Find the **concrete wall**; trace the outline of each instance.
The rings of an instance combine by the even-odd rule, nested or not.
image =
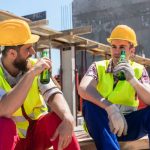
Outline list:
[[[149,43],[150,39],[150,0],[74,0],[73,3],[73,27],[79,27],[81,26],[92,25],[93,31],[91,34],[84,36],[87,38],[98,41],[99,42],[107,44],[106,38],[110,35],[111,30],[118,24],[126,24],[132,27],[136,31],[139,43],[139,45],[137,48],[137,52],[140,56],[144,50],[146,57],[150,57],[150,47]]]

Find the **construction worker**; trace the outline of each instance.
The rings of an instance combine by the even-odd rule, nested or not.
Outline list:
[[[112,31],[110,37],[106,40],[110,43],[111,49],[111,59],[95,62],[91,65],[85,75],[81,81],[78,91],[80,95],[84,100],[83,107],[83,113],[87,128],[89,133],[94,140],[98,150],[119,150],[120,148],[118,141],[129,141],[141,138],[142,137],[147,134],[150,138],[150,107],[145,108],[141,110],[137,110],[138,104],[137,96],[139,96],[146,104],[150,105],[150,91],[149,78],[146,69],[141,65],[137,63],[130,61],[130,58],[133,57],[137,44],[136,35],[133,29],[126,25],[117,25]],[[120,54],[123,49],[126,53],[126,60],[121,63],[119,63]],[[117,76],[119,72],[123,72],[125,76],[125,80],[118,80]]]
[[[32,45],[39,40],[39,36],[31,33],[29,26],[25,21],[17,19],[10,19],[5,21],[0,22],[0,42],[2,53],[0,60],[0,150],[45,150],[52,146],[56,150],[80,150],[79,145],[77,141],[73,132],[74,124],[74,119],[71,113],[67,103],[62,93],[55,85],[52,80],[47,84],[41,84],[39,78],[41,72],[46,69],[51,69],[51,61],[47,58],[42,58],[37,61],[37,60],[30,59],[30,56],[36,53]],[[50,106],[52,112],[48,114],[48,110],[46,104]]]

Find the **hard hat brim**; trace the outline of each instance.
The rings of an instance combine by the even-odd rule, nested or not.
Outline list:
[[[111,43],[111,39],[109,38],[107,38],[107,42],[110,43]]]
[[[31,34],[31,38],[26,41],[27,42],[21,43],[24,44],[29,44],[36,43],[39,39],[41,37],[37,36],[39,35]]]
[[[23,42],[17,43],[19,42],[15,43],[14,44],[14,40],[13,42],[11,41],[8,42],[6,43],[1,42],[3,43],[0,42],[0,45],[3,46],[16,46],[20,45],[29,44],[35,43],[39,40],[40,36],[33,34],[31,34],[31,37],[27,40]]]
[[[107,38],[107,42],[110,43],[111,43],[112,40],[122,40],[130,42],[135,46],[133,47],[135,47],[139,45],[137,43],[133,43],[133,42],[127,39],[117,38]]]

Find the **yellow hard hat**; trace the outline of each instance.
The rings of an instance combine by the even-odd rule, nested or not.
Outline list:
[[[134,46],[135,47],[138,45],[137,42],[135,31],[133,29],[126,25],[117,25],[113,30],[111,33],[110,37],[108,38],[107,39],[107,40],[110,44],[112,40],[116,39],[125,40],[131,42]]]
[[[29,25],[25,21],[18,19],[11,19],[7,20],[0,22],[0,46],[14,46],[26,44],[29,44],[37,42],[39,40],[39,36],[37,35],[31,34],[31,31]]]

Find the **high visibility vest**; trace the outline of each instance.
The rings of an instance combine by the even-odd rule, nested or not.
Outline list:
[[[96,61],[96,66],[98,75],[98,79],[97,90],[102,96],[103,97],[110,101],[111,103],[118,104],[126,105],[127,106],[138,107],[139,103],[140,102],[136,99],[135,94],[136,93],[134,89],[129,82],[125,80],[123,81],[118,81],[115,87],[114,86],[114,78],[112,73],[107,73],[106,70],[110,61],[111,60],[105,60],[97,62]],[[135,76],[139,80],[142,75],[143,70],[143,66],[134,62],[131,62],[130,60],[130,64],[134,70]]]
[[[42,96],[39,92],[38,87],[38,78],[37,75],[34,79],[34,80],[30,89],[24,102],[24,108],[26,113],[32,120],[36,120],[42,115],[46,114],[48,111],[47,107]],[[29,125],[28,121],[26,120],[22,114],[22,112],[21,107],[13,114],[12,119],[16,122],[17,130],[18,128],[18,133],[21,138],[24,138],[26,136],[27,130],[27,129]],[[1,88],[7,92],[8,92],[12,89],[8,82],[5,79],[3,71],[1,67],[0,68],[0,88]],[[34,64],[33,60],[32,63],[33,64]]]

